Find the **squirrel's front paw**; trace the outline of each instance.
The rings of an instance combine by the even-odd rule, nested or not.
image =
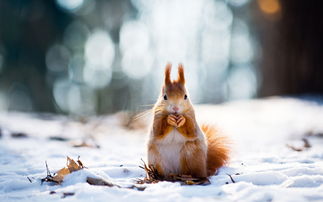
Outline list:
[[[168,115],[167,119],[167,123],[172,126],[177,127],[178,127],[177,124],[177,117],[175,115],[171,114],[172,115]]]
[[[176,120],[177,126],[178,127],[180,127],[184,125],[186,121],[186,118],[182,115],[178,115],[177,118],[177,122]]]

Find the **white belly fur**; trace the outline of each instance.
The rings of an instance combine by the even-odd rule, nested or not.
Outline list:
[[[161,159],[162,168],[164,169],[164,173],[167,174],[174,173],[178,173],[180,169],[180,152],[182,148],[186,141],[186,138],[176,130],[173,130],[164,138],[158,142],[158,149]]]

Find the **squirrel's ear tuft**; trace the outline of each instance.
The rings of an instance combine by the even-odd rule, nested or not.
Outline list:
[[[178,69],[178,79],[177,79],[179,83],[184,84],[185,84],[185,82],[184,69],[182,64],[179,64]]]
[[[171,74],[170,76],[171,70],[171,65],[169,62],[166,66],[165,71],[165,85],[167,85],[171,84],[171,79],[170,78]]]

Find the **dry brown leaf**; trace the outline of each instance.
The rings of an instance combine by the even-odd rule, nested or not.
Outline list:
[[[70,172],[68,168],[65,167],[61,169],[54,175],[56,176],[53,176],[53,180],[57,182],[61,183],[66,175],[70,174]]]
[[[73,142],[72,145],[74,147],[82,147],[95,148],[99,149],[100,147],[100,146],[94,143],[90,143],[85,141],[81,142]]]
[[[79,158],[81,157],[79,156],[77,161],[78,165],[82,168],[88,168],[84,166],[82,162],[81,162]]]
[[[81,162],[78,157],[77,164],[74,160],[67,156],[67,167],[65,167],[59,170],[56,174],[52,175],[51,175],[46,162],[47,176],[44,178],[40,180],[43,182],[52,182],[60,184],[62,182],[63,182],[65,176],[75,171],[85,168],[82,162]]]
[[[65,167],[61,169],[55,174],[58,175],[63,175],[64,176],[70,173],[69,169]]]
[[[83,168],[74,161],[74,160],[67,156],[67,167],[70,173],[81,169]]]

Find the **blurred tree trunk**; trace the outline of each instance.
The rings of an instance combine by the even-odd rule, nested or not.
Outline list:
[[[287,94],[289,95],[296,94],[318,93],[323,94],[323,14],[320,1],[286,0],[275,0],[278,4],[279,8],[276,13],[266,13],[260,6],[261,0],[258,0],[253,4],[256,23],[259,25],[257,29],[259,39],[262,50],[259,62],[261,80],[259,92],[259,96],[282,95]],[[268,2],[274,2],[274,0],[265,0]]]

